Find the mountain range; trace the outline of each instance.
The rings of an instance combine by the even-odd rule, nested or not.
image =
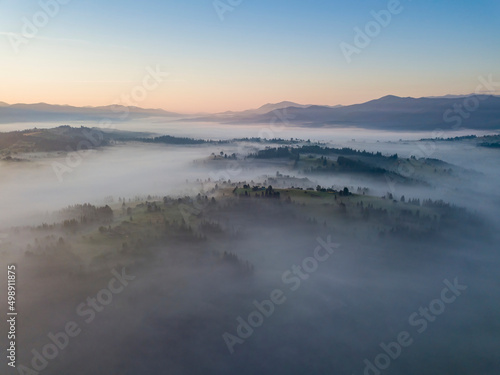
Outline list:
[[[173,121],[194,122],[213,122],[229,124],[261,124],[283,122],[291,126],[322,127],[355,127],[386,130],[410,130],[457,129],[462,128],[482,130],[500,130],[500,97],[491,95],[472,95],[416,98],[389,96],[359,104],[344,106],[306,105],[286,101],[279,103],[263,105],[259,108],[236,112],[232,111],[213,114],[197,115],[185,115],[166,111],[162,109],[147,109],[136,107],[115,106],[93,107],[79,107],[44,104],[20,104],[10,105],[0,102],[0,123],[62,121],[98,121],[104,119],[117,121],[155,117],[166,118]]]
[[[166,111],[162,109],[148,109],[137,107],[129,107],[121,105],[113,105],[97,107],[78,107],[66,105],[53,105],[44,103],[28,104],[16,104],[10,105],[0,101],[0,123],[33,122],[48,122],[55,121],[59,122],[84,121],[95,121],[108,120],[119,121],[156,116],[163,117],[182,117],[182,115]]]

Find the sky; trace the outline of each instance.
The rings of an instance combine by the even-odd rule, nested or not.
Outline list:
[[[0,101],[8,103],[35,103],[66,104],[78,106],[98,106],[118,103],[185,113],[242,110],[287,100],[304,104],[343,105],[358,103],[388,95],[420,97],[470,93],[475,91],[481,77],[492,75],[495,81],[500,81],[500,27],[500,2],[496,0],[400,0],[337,1],[333,0],[298,1],[292,0],[165,0],[161,1],[73,0],[0,0]]]

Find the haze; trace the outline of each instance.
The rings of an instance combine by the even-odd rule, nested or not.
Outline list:
[[[500,229],[500,64],[499,1],[435,1],[371,0],[363,2],[277,0],[269,2],[231,0],[153,1],[84,1],[42,0],[34,2],[4,1],[0,3],[0,307],[5,314],[0,329],[0,375],[90,375],[194,374],[499,375],[500,310],[498,273]]]

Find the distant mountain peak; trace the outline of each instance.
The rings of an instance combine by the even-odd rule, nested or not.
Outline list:
[[[413,97],[402,97],[394,95],[386,95],[376,100],[391,101],[409,100],[415,100],[415,98]]]
[[[492,94],[485,92],[480,92],[480,93],[460,94],[462,95],[449,94],[442,96],[428,96],[423,98],[432,99],[455,99],[466,98],[474,96],[482,96],[480,97],[487,96],[494,96],[498,97],[498,95]]]
[[[294,106],[304,106],[302,105],[294,102],[288,101],[282,101],[278,103],[268,103],[258,108],[263,108],[281,106],[287,107]]]

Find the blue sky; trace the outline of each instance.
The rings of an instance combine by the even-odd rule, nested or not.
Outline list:
[[[12,46],[10,32],[21,36],[24,19],[33,20],[34,15],[43,10],[37,1],[2,0],[0,4],[0,25],[1,77],[0,101],[64,103],[78,105],[105,105],[115,101],[140,83],[148,68],[159,66],[172,75],[137,105],[159,107],[177,111],[217,111],[255,107],[265,103],[286,100],[319,104],[351,104],[390,94],[409,96],[456,94],[474,92],[480,76],[494,75],[500,81],[500,59],[499,36],[500,2],[491,0],[481,1],[400,1],[401,12],[392,15],[390,22],[371,38],[369,43],[347,61],[339,45],[343,42],[354,46],[354,28],[364,29],[373,18],[370,12],[386,10],[390,1],[273,1],[243,0],[220,18],[215,9],[213,0],[169,1],[71,1],[60,8],[36,34],[16,50]],[[218,4],[230,4],[230,0],[221,0]]]

